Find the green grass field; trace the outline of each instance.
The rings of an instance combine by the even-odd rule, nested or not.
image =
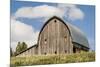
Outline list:
[[[28,65],[26,66],[35,65],[49,64],[57,64],[68,63],[72,63],[85,62],[90,62],[95,61],[95,53],[93,52],[82,52],[80,53],[71,54],[67,55],[69,54],[59,55],[47,55],[43,56],[45,55],[40,56],[36,55],[38,56],[24,57],[11,57],[11,60],[10,65],[13,66],[23,66]]]

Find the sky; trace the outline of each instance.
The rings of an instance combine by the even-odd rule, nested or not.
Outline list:
[[[79,5],[75,4],[57,3],[36,2],[20,1],[12,0],[11,3],[11,7],[9,8],[11,8],[10,12],[11,16],[10,20],[11,18],[11,47],[15,52],[15,48],[17,44],[19,41],[22,42],[24,41],[25,42],[28,44],[28,48],[29,47],[37,43],[37,40],[39,32],[41,29],[43,25],[49,18],[53,16],[57,16],[63,19],[63,20],[68,22],[74,25],[80,29],[82,31],[83,31],[86,36],[88,40],[89,44],[91,50],[95,50],[95,6],[91,5]]]

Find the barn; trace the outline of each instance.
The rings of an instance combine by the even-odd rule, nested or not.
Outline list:
[[[88,40],[83,32],[80,30],[75,26],[70,23],[64,21],[60,18],[56,16],[51,17],[46,23],[45,21],[45,23],[41,29],[39,34],[37,44],[32,46],[16,55],[17,56],[27,56],[38,55],[42,55],[57,54],[67,54],[76,53],[82,51],[89,51],[89,45]]]

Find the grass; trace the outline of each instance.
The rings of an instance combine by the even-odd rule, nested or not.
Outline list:
[[[85,62],[90,62],[95,61],[95,53],[93,52],[84,52],[80,53],[70,54],[56,55],[44,55],[38,56],[37,54],[37,56],[23,57],[11,57],[11,64],[9,65],[14,66],[25,66],[28,65],[26,66],[35,65],[49,64],[57,64],[68,63],[72,63]]]

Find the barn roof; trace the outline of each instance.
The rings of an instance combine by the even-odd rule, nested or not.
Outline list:
[[[37,47],[37,44],[33,44],[35,45],[31,46],[28,48],[22,51],[15,55],[16,56],[23,53],[24,52],[31,49],[32,48]]]
[[[69,27],[72,39],[73,42],[79,43],[79,44],[88,48],[89,48],[89,45],[88,40],[85,35],[85,33],[83,33],[80,29],[73,25],[67,22],[66,23],[68,26]]]
[[[43,29],[46,25],[46,23],[47,25],[50,20],[51,22],[51,20],[56,18],[57,19],[62,22],[67,26],[65,27],[68,27],[70,34],[72,38],[72,41],[81,45],[85,47],[89,48],[89,44],[87,39],[84,33],[78,28],[70,23],[64,21],[58,17],[56,16],[54,16],[48,20],[44,25],[41,30],[39,35],[40,35]]]

